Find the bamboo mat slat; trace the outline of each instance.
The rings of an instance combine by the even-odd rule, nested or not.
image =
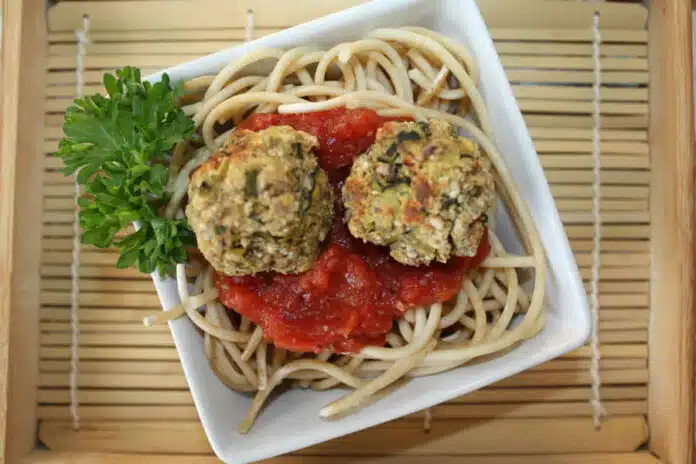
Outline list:
[[[548,403],[532,404],[526,403],[463,405],[450,405],[432,408],[431,413],[436,420],[445,419],[451,420],[488,418],[511,419],[569,417],[591,417],[592,411],[587,408],[585,403],[577,402],[573,403]],[[97,420],[130,421],[135,417],[145,421],[195,421],[198,417],[195,407],[191,405],[181,406],[164,405],[150,406],[110,406],[82,406],[80,412],[81,419],[86,421]],[[622,400],[620,401],[606,401],[604,405],[608,414],[615,416],[629,416],[643,413],[646,407],[646,400]],[[70,411],[60,406],[41,406],[38,412],[40,418],[47,420],[71,420]],[[423,421],[424,414],[420,413],[403,418],[404,421],[408,420]]]
[[[428,456],[428,462],[434,464],[584,464],[588,463],[599,464],[660,464],[656,457],[647,452],[635,453],[610,453],[535,455],[519,456],[487,456],[483,455],[463,456]],[[31,463],[41,464],[69,462],[73,464],[113,464],[127,462],[131,464],[210,464],[218,462],[214,457],[200,455],[192,456],[115,454],[59,452],[48,455],[44,452],[34,452],[31,457]],[[334,456],[330,457],[332,463],[341,464],[419,464],[423,461],[421,456],[398,456],[362,456],[358,458]],[[267,460],[264,464],[322,464],[328,461],[325,456],[285,456]]]
[[[559,403],[563,402],[568,403],[586,402],[591,397],[588,388],[578,387],[568,387],[551,389],[530,387],[523,390],[512,388],[502,388],[493,386],[453,400],[451,404],[507,404],[520,402],[520,392],[524,393],[524,399],[530,404],[540,404],[548,402]],[[190,392],[186,390],[176,390],[160,391],[155,398],[151,391],[123,389],[118,391],[88,390],[81,393],[81,399],[85,405],[139,405],[160,406],[164,405],[183,406],[189,406],[193,404]],[[608,386],[603,391],[603,397],[608,401],[628,401],[643,400],[647,398],[647,386]],[[43,406],[53,406],[65,403],[69,397],[69,392],[64,389],[47,389],[39,391],[39,400]]]
[[[69,422],[70,296],[73,196],[72,180],[59,174],[61,163],[50,155],[61,136],[62,113],[75,95],[75,34],[83,12],[89,12],[92,24],[85,76],[86,92],[100,92],[102,73],[127,64],[140,66],[145,74],[242,42],[248,6],[254,6],[256,38],[354,3],[358,0],[297,1],[280,13],[276,0],[226,2],[215,0],[215,16],[195,7],[197,0],[114,0],[101,2],[63,2],[49,12],[48,59],[46,70],[43,200],[40,375],[38,398],[41,441],[53,450],[129,453],[211,453],[193,406],[170,335],[165,327],[144,328],[141,320],[160,307],[149,277],[113,267],[115,251],[82,247],[80,271],[81,371],[79,382],[83,430],[74,433]],[[596,432],[590,419],[590,349],[586,346],[531,370],[435,408],[432,432],[423,434],[422,413],[298,452],[299,456],[269,460],[273,464],[340,462],[340,454],[361,455],[361,462],[385,464],[418,462],[425,454],[435,464],[479,462],[509,464],[539,462],[564,463],[589,462],[563,453],[619,453],[633,451],[646,440],[647,336],[649,313],[651,212],[649,208],[651,155],[648,143],[648,79],[646,11],[636,5],[601,5],[602,33],[601,141],[602,233],[600,269],[600,321],[602,394],[608,418]],[[545,171],[587,289],[591,271],[593,170],[591,6],[573,5],[577,14],[567,14],[571,2],[507,1],[495,0],[480,3]],[[655,463],[651,455],[639,454],[612,454],[628,464]],[[502,457],[513,453],[545,455],[537,460],[534,456]],[[614,462],[606,455],[591,462]],[[396,457],[374,457],[394,453]]]
[[[209,40],[197,42],[183,42],[175,43],[159,41],[139,42],[109,42],[108,37],[98,30],[93,33],[94,39],[100,41],[90,46],[90,53],[101,55],[126,55],[149,54],[165,55],[213,53],[235,42],[242,43],[244,31],[240,30],[237,39],[219,40]],[[575,56],[587,57],[592,53],[591,45],[587,44],[538,43],[522,44],[518,42],[501,42],[498,46],[498,51],[501,56],[519,55],[564,56],[570,57]],[[601,55],[605,57],[629,57],[636,58],[647,57],[647,46],[641,44],[607,45],[602,47]],[[55,34],[48,48],[48,56],[66,56],[74,58],[75,54],[75,39],[73,35],[67,35],[59,42]],[[123,38],[122,34],[118,36],[119,40]]]
[[[79,388],[127,388],[157,390],[183,389],[187,387],[186,380],[181,372],[170,374],[153,375],[149,373],[124,373],[120,372],[110,373],[101,372],[97,373],[81,372],[78,381]],[[582,370],[530,370],[499,382],[495,385],[506,388],[517,387],[533,387],[540,386],[545,387],[591,385],[591,377],[586,365]],[[646,362],[641,360],[642,367],[621,369],[599,368],[603,385],[621,385],[642,384],[646,382],[648,374]],[[39,387],[44,388],[69,388],[69,376],[68,372],[54,373],[42,372],[39,376]]]
[[[296,454],[329,456],[340,455],[366,456],[380,454],[417,455],[434,455],[519,454],[585,452],[618,452],[635,450],[647,437],[648,430],[642,415],[614,417],[605,421],[601,432],[597,432],[588,417],[560,418],[553,421],[553,427],[549,427],[549,420],[545,418],[531,418],[494,421],[475,419],[441,419],[428,434],[424,434],[421,421],[398,420],[314,446],[301,451]],[[69,421],[44,420],[39,432],[40,439],[54,451],[96,451],[135,453],[210,453],[210,448],[200,425],[193,421],[170,421],[165,423],[156,421],[84,421],[82,430],[76,432]],[[505,449],[501,449],[501,437],[505,437]]]
[[[100,374],[104,373],[111,374],[142,374],[146,373],[151,375],[166,374],[182,374],[180,363],[170,361],[158,362],[149,360],[145,361],[107,361],[101,360],[99,361],[83,361],[80,366],[80,372],[88,374]],[[589,360],[579,359],[558,359],[533,368],[529,372],[535,372],[581,370],[589,369]],[[602,367],[608,369],[627,369],[646,368],[647,359],[637,358],[623,359],[619,358],[604,358],[599,362]],[[58,373],[58,377],[52,377],[62,384],[56,386],[65,386],[62,376],[66,373],[69,367],[69,360],[42,360],[39,365],[41,373],[53,374]]]
[[[246,13],[251,7],[255,14],[255,28],[259,30],[283,28],[319,17],[364,2],[360,0],[333,0],[317,4],[312,0],[295,0],[292,8],[279,8],[278,0],[240,0],[233,2],[222,0],[212,0],[206,3],[210,8],[203,8],[194,0],[185,1],[175,0],[135,1],[129,0],[125,2],[97,2],[88,4],[66,0],[49,12],[49,31],[71,33],[80,26],[82,14],[89,12],[95,31],[126,31],[207,29],[217,33],[219,29],[242,30],[246,25]],[[535,34],[542,40],[567,35],[579,35],[591,41],[591,31],[581,28],[585,25],[583,14],[592,13],[594,6],[579,7],[555,1],[542,3],[537,1],[508,2],[488,1],[479,3],[479,7],[495,38],[499,38],[494,31],[502,28],[515,32],[509,35],[512,40],[519,40]],[[608,4],[601,6],[602,28],[621,30],[623,35],[642,33],[643,41],[647,39],[646,31],[642,30],[646,24],[647,16],[645,9],[635,5]],[[545,35],[539,34],[539,30],[554,31]],[[605,41],[617,41],[611,37],[606,37]],[[572,6],[576,14],[568,14]],[[214,15],[209,14],[211,9],[215,11]]]

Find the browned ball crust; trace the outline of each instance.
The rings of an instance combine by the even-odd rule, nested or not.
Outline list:
[[[324,240],[331,226],[333,197],[326,173],[319,167],[313,151],[318,145],[315,136],[284,126],[276,126],[257,132],[244,130],[234,131],[222,149],[199,167],[192,175],[188,187],[189,202],[185,212],[197,238],[200,251],[216,270],[227,275],[246,275],[266,271],[294,274],[308,270],[318,256],[320,243]]]
[[[389,122],[378,130],[375,144],[355,161],[343,189],[343,193],[349,230],[354,236],[375,244],[389,246],[391,256],[403,264],[418,266],[434,261],[445,262],[452,256],[472,256],[476,254],[486,219],[485,213],[491,208],[494,198],[494,181],[490,163],[468,139],[457,135],[449,123],[438,119],[425,122]]]

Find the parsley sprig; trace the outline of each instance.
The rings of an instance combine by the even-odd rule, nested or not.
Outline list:
[[[100,248],[115,246],[121,251],[116,266],[122,269],[136,264],[140,272],[150,273],[157,269],[162,275],[173,274],[175,264],[186,260],[186,247],[195,245],[195,237],[185,219],[170,220],[159,216],[158,212],[166,203],[169,196],[165,190],[168,180],[167,158],[175,143],[191,138],[194,128],[193,121],[178,107],[177,102],[183,91],[182,86],[173,87],[166,73],[158,83],[142,82],[139,69],[127,67],[105,75],[103,81],[109,97],[98,94],[75,100],[66,111],[63,126],[64,136],[55,155],[63,159],[65,176],[76,172],[84,194],[78,201],[82,243],[94,245]],[[121,237],[116,237],[119,232],[130,227],[137,220],[139,229]]]

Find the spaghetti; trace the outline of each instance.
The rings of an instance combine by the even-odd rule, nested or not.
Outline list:
[[[240,426],[240,432],[247,433],[271,392],[281,383],[290,382],[297,387],[321,390],[342,386],[353,391],[319,411],[322,417],[341,416],[365,405],[370,398],[385,392],[405,378],[430,375],[456,368],[479,358],[500,353],[537,334],[545,323],[544,296],[546,265],[540,238],[507,168],[492,141],[491,127],[484,100],[477,89],[478,69],[467,48],[431,31],[421,28],[377,29],[363,40],[339,44],[326,52],[307,45],[289,50],[263,49],[254,51],[228,64],[216,76],[202,76],[186,83],[182,109],[193,118],[204,144],[197,148],[187,141],[176,146],[169,167],[171,200],[164,214],[171,218],[181,217],[190,173],[220,147],[235,126],[252,113],[308,113],[341,107],[374,109],[380,116],[444,120],[468,134],[488,157],[494,169],[496,190],[506,206],[527,256],[509,255],[490,228],[491,255],[464,277],[460,291],[453,300],[407,310],[387,335],[385,346],[366,346],[357,353],[299,353],[279,349],[264,338],[262,330],[243,316],[231,318],[219,299],[213,267],[200,258],[177,266],[177,281],[181,305],[145,320],[146,324],[161,322],[185,315],[202,331],[211,368],[223,383],[236,391],[256,393],[248,414]],[[275,63],[268,74],[249,74],[250,64]]]

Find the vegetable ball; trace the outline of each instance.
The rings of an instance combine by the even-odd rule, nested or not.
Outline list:
[[[346,218],[351,234],[365,241],[389,247],[391,256],[400,263],[413,266],[426,265],[434,261],[445,262],[452,256],[475,256],[485,227],[486,213],[492,206],[494,197],[494,181],[490,163],[468,139],[458,135],[449,123],[439,120],[416,122],[388,122],[378,130],[375,144],[355,161],[342,192],[346,210]]]
[[[205,162],[192,174],[188,188],[189,202],[185,213],[197,237],[200,250],[217,271],[230,276],[248,275],[266,271],[293,274],[307,271],[318,256],[320,244],[325,238],[331,226],[333,202],[333,193],[326,174],[319,166],[313,152],[319,143],[315,137],[287,126],[276,126],[257,132],[242,130],[234,131],[222,149]]]

